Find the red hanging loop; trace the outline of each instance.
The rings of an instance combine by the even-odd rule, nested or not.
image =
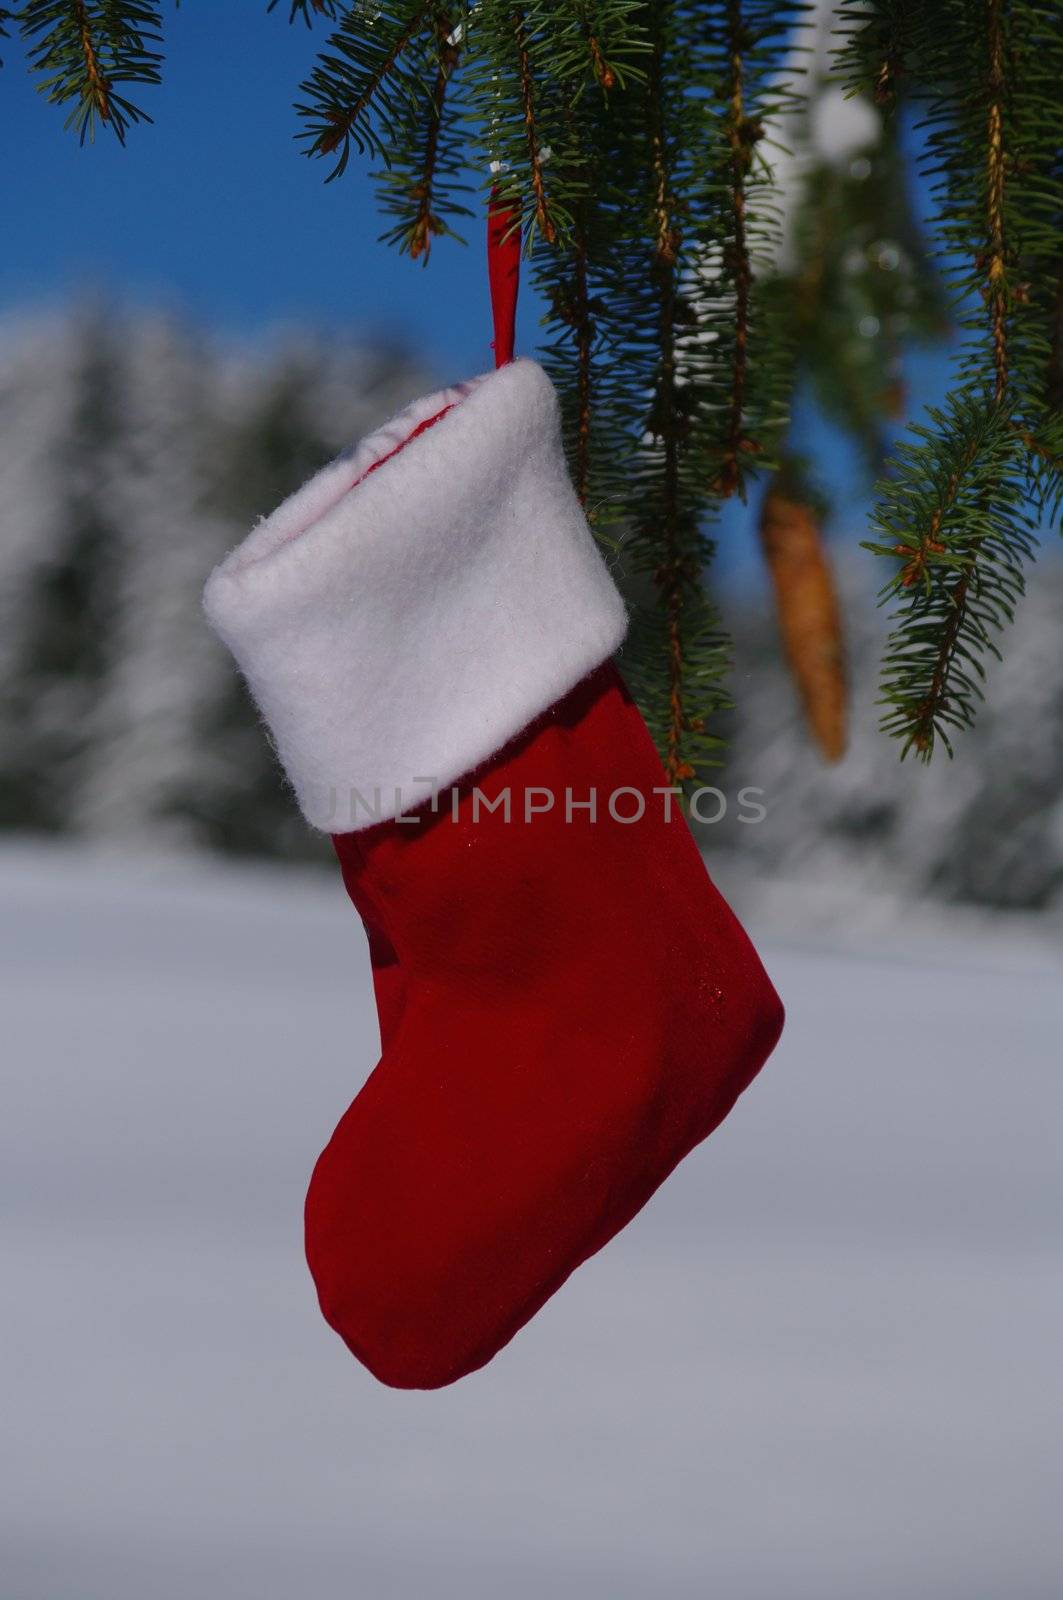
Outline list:
[[[493,345],[496,369],[513,360],[514,353],[516,305],[519,285],[521,246],[521,234],[518,211],[499,199],[497,188],[492,188],[488,211],[487,244],[488,268],[494,336]]]

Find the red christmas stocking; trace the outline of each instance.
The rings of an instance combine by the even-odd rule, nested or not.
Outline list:
[[[246,674],[308,821],[333,833],[347,888],[369,934],[384,1053],[319,1159],[306,1201],[307,1254],[325,1316],[356,1355],[383,1381],[401,1387],[440,1387],[486,1363],[582,1262],[629,1221],[683,1156],[718,1124],[776,1044],[783,1010],[746,936],[708,878],[640,716],[609,660],[624,631],[623,609],[566,479],[553,391],[538,366],[524,361],[418,404],[314,479],[255,530],[209,580],[206,608]]]

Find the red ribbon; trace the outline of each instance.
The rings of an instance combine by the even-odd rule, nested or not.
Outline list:
[[[521,232],[518,212],[499,198],[497,189],[492,188],[488,210],[487,255],[494,337],[493,344],[496,369],[513,360],[514,353],[516,308],[519,285],[521,247]]]

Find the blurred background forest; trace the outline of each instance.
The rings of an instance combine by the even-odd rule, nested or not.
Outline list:
[[[141,849],[205,849],[325,861],[329,850],[299,820],[241,683],[200,618],[204,575],[253,523],[321,463],[439,377],[389,345],[347,343],[310,334],[242,343],[209,338],[174,318],[83,303],[73,311],[6,317],[0,327],[0,628],[4,683],[0,781],[3,828]],[[850,501],[832,543],[843,591],[853,698],[850,751],[837,767],[825,767],[811,748],[778,646],[764,578],[754,562],[737,565],[724,591],[741,715],[733,715],[725,761],[713,780],[730,801],[725,817],[700,831],[709,855],[734,851],[744,871],[763,879],[810,879],[849,895],[878,890],[1007,908],[1049,909],[1063,894],[1063,688],[1058,669],[1058,620],[1063,608],[1063,572],[1051,557],[1043,563],[977,726],[955,759],[917,768],[877,731],[874,700],[882,621],[875,607],[873,562],[856,544],[861,519]],[[739,825],[735,797],[743,785],[763,789],[764,822]]]

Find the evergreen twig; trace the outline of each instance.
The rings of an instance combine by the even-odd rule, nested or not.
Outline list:
[[[304,98],[295,108],[306,124],[301,136],[310,156],[339,155],[327,181],[340,177],[348,165],[352,143],[360,153],[369,152],[390,163],[392,137],[398,133],[408,102],[417,99],[422,85],[415,66],[409,69],[403,55],[430,18],[433,0],[393,0],[376,8],[370,22],[358,6],[346,12],[309,78],[300,86]]]
[[[727,136],[731,152],[731,185],[733,273],[735,288],[735,327],[731,403],[722,464],[717,482],[720,494],[726,498],[737,492],[744,498],[743,480],[740,453],[744,447],[743,439],[750,295],[752,275],[745,221],[746,202],[745,183],[749,159],[751,128],[744,115],[743,93],[744,83],[744,30],[741,0],[728,0],[727,12],[730,106],[727,118]]]
[[[160,0],[25,0],[21,7],[6,14],[17,21],[21,35],[29,44],[30,68],[40,77],[39,90],[52,103],[72,106],[65,125],[76,132],[81,143],[94,140],[97,127],[108,127],[123,145],[129,126],[153,119],[119,89],[123,84],[152,85],[160,83],[161,45]]]
[[[1054,331],[1052,294],[1042,287],[1054,280],[1063,203],[1056,98],[1063,47],[1042,0],[944,0],[934,10],[879,0],[866,7],[844,0],[851,17],[840,56],[852,87],[882,83],[882,60],[904,61],[908,81],[924,107],[928,170],[935,181],[936,229],[965,335],[955,386],[945,409],[931,413],[933,427],[914,426],[879,487],[870,548],[901,563],[882,595],[899,606],[882,667],[883,727],[927,760],[939,739],[951,755],[950,734],[974,722],[988,657],[999,655],[998,638],[1024,589],[1023,564],[1033,557],[1039,516],[1057,513],[1061,495],[1059,423],[1050,399]]]
[[[556,243],[557,234],[551,214],[544,174],[543,148],[539,137],[536,117],[535,84],[527,36],[526,17],[519,7],[514,9],[511,19],[515,37],[519,66],[522,111],[527,143],[528,166],[534,200],[534,222],[548,244]]]

